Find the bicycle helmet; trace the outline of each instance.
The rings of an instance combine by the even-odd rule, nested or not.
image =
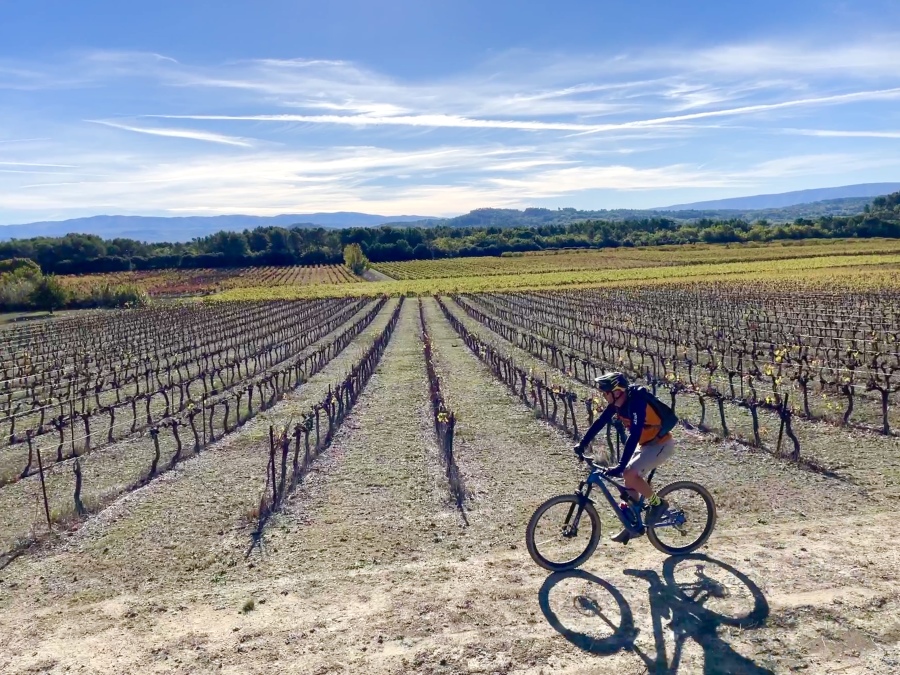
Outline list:
[[[626,390],[629,384],[626,376],[619,372],[610,372],[594,379],[595,385],[603,392],[613,392],[619,390]]]

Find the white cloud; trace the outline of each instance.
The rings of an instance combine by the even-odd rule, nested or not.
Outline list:
[[[156,54],[96,52],[48,66],[0,61],[0,85],[43,90],[57,115],[41,117],[49,106],[1,111],[0,124],[12,138],[0,141],[0,210],[18,214],[74,211],[263,213],[345,209],[448,214],[483,206],[525,206],[537,200],[567,200],[598,191],[711,190],[732,189],[769,191],[827,175],[833,183],[899,166],[887,146],[883,151],[866,144],[866,154],[823,153],[826,138],[898,138],[889,104],[900,98],[900,43],[891,36],[869,36],[865,42],[809,45],[798,41],[724,45],[691,49],[648,49],[630,54],[551,55],[520,52],[503,55],[474,70],[427,80],[402,79],[349,61],[265,59],[196,66]],[[882,119],[887,130],[871,129],[864,119]],[[185,141],[147,144],[146,135]]]
[[[56,164],[40,163],[26,162],[4,161],[0,161],[0,165],[5,166],[22,166],[33,167],[56,168],[78,168],[74,165],[64,164]]]
[[[50,140],[44,136],[40,138],[32,138],[10,139],[0,139],[0,144],[24,143],[28,142],[43,141]]]
[[[900,131],[890,131],[868,130],[861,131],[847,130],[802,129],[783,129],[784,133],[789,133],[807,136],[819,137],[870,138],[900,139]]]
[[[595,130],[597,126],[574,123],[507,120],[474,119],[455,115],[441,114],[396,115],[321,115],[276,114],[261,114],[257,115],[146,115],[152,117],[171,119],[186,119],[202,121],[237,121],[320,124],[360,127],[381,126],[399,126],[445,128],[469,128],[502,129],[530,131],[550,130],[561,131],[584,131]]]
[[[838,104],[850,102],[900,99],[900,87],[880,90],[859,91],[840,94],[721,109],[615,123],[589,124],[570,122],[546,122],[534,120],[492,119],[479,119],[446,114],[394,115],[310,115],[288,114],[216,115],[146,115],[146,117],[203,121],[234,121],[319,124],[359,127],[380,126],[408,126],[412,127],[500,129],[526,131],[572,131],[586,133],[595,133],[664,126],[675,123],[720,117],[746,115],[789,108]]]
[[[837,153],[815,153],[817,154],[793,155],[761,162],[743,172],[747,179],[755,181],[778,179],[801,176],[817,176],[834,174],[836,170],[851,172],[892,167],[900,167],[900,157],[889,155]]]
[[[205,131],[185,129],[140,127],[107,120],[87,120],[93,123],[99,124],[118,129],[139,133],[159,136],[188,139],[249,148],[254,145],[247,139],[223,135]]]
[[[142,212],[136,205],[153,204],[152,213],[244,213],[262,215],[319,210],[349,209],[380,213],[418,213],[449,215],[488,205],[522,207],[540,199],[569,198],[591,190],[642,191],[686,189],[749,188],[764,180],[825,173],[833,166],[863,167],[872,165],[872,157],[832,154],[780,158],[741,168],[724,170],[685,163],[643,168],[618,164],[583,166],[501,158],[530,154],[526,147],[511,151],[489,147],[471,148],[442,148],[435,151],[400,153],[378,148],[344,148],[306,155],[279,153],[227,158],[217,157],[195,158],[187,162],[140,166],[123,166],[114,179],[66,181],[24,185],[19,190],[0,193],[0,208],[12,211],[88,210],[99,205],[118,213]],[[395,182],[399,175],[415,176],[418,182]],[[433,172],[437,180],[421,179],[426,172]],[[459,176],[461,166],[468,169]]]
[[[895,76],[900,58],[900,34],[887,35],[870,35],[863,41],[843,44],[832,40],[813,43],[800,39],[742,44],[723,45],[691,52],[661,54],[656,64],[668,63],[672,67],[707,72],[717,72],[742,74],[787,73],[817,76],[851,74],[855,77],[871,78],[885,76]]]

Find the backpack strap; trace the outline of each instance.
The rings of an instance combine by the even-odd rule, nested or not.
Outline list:
[[[643,403],[652,407],[661,421],[661,430],[658,436],[664,436],[674,428],[678,422],[678,417],[670,407],[661,401],[645,387],[641,385],[631,385],[629,388],[629,395],[636,394]]]

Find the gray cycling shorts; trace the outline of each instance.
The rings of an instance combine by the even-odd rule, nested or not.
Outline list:
[[[659,466],[670,458],[674,452],[676,446],[674,438],[670,436],[666,441],[654,441],[637,447],[627,466],[627,469],[637,470],[642,477],[646,478],[650,471]]]

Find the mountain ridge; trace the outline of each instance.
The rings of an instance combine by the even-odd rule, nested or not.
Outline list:
[[[746,196],[673,205],[665,207],[656,207],[650,210],[659,211],[716,210],[757,210],[781,208],[816,202],[848,198],[871,198],[900,191],[900,183],[885,183],[867,183],[825,188],[818,188],[788,192]]]
[[[666,218],[674,221],[691,222],[705,219],[783,222],[792,222],[798,218],[851,215],[862,212],[872,198],[900,191],[900,183],[870,183],[864,184],[717,200],[652,209],[609,209],[591,210],[534,208],[516,209],[482,208],[450,218],[426,216],[385,216],[355,212],[324,212],[304,214],[282,214],[275,216],[228,215],[212,216],[143,216],[103,215],[57,221],[47,221],[15,225],[0,225],[0,241],[38,237],[60,237],[70,233],[96,235],[105,239],[126,238],[149,243],[186,242],[222,231],[236,231],[271,226],[320,227],[330,229],[379,226],[412,227],[538,227],[544,225],[558,225],[589,220],[625,221]],[[773,197],[792,204],[766,208],[734,207],[740,203],[759,203]],[[847,192],[856,193],[843,197],[795,203],[798,196],[830,195]],[[729,208],[710,206],[725,203]]]
[[[302,214],[281,214],[274,216],[257,216],[238,214],[211,216],[162,216],[100,215],[56,221],[44,221],[22,224],[0,225],[0,240],[41,236],[56,237],[70,233],[93,234],[106,238],[122,237],[156,243],[167,241],[189,241],[194,238],[206,236],[222,230],[240,230],[268,226],[294,226],[338,228],[379,225],[391,222],[427,222],[436,218],[429,216],[404,215],[385,216],[355,212],[341,211]]]

